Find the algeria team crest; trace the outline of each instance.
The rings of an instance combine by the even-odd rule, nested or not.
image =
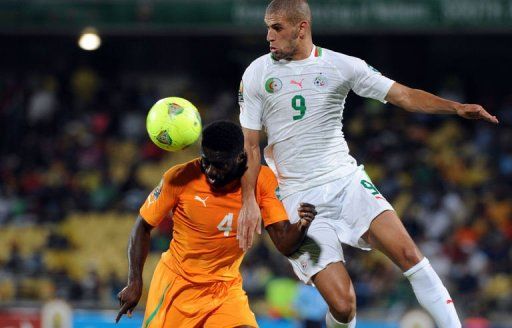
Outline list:
[[[280,79],[276,78],[269,78],[265,83],[265,90],[269,93],[275,93],[281,90],[282,86],[282,82]]]
[[[321,74],[314,79],[314,82],[313,82],[316,87],[323,87],[327,85],[327,81],[326,77]]]

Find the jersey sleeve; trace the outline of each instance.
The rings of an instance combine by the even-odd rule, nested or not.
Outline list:
[[[377,70],[365,62],[365,61],[355,57],[353,63],[354,70],[352,80],[352,85],[351,87],[354,92],[360,96],[377,100],[386,103],[385,98],[394,81],[384,76]]]
[[[261,86],[259,74],[257,74],[256,64],[252,63],[246,70],[243,75],[238,94],[238,99],[240,110],[239,120],[242,127],[255,130],[261,130],[262,126],[262,112],[263,112],[261,95],[259,91]]]
[[[139,212],[146,222],[153,226],[159,225],[162,220],[167,217],[169,213],[173,210],[177,203],[179,194],[180,194],[182,188],[179,184],[175,183],[175,178],[177,170],[175,167],[167,171],[164,175],[158,186],[149,194]]]
[[[257,197],[264,225],[266,227],[271,224],[281,221],[288,220],[288,216],[283,204],[281,202],[276,195],[276,190],[278,186],[277,180],[271,170],[267,166],[262,166],[260,172],[257,182]]]

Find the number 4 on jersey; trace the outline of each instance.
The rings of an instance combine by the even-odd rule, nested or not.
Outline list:
[[[232,231],[233,215],[233,213],[228,213],[222,220],[218,225],[217,227],[219,231],[223,231],[224,232],[224,236],[229,236],[230,231]]]

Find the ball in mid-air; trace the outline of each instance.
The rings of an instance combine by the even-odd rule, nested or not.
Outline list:
[[[180,150],[194,143],[199,137],[201,133],[202,127],[200,115],[197,109],[192,103],[185,99],[177,97],[170,97],[159,100],[155,103],[150,110],[147,116],[146,122],[146,126],[150,139],[159,147],[168,151],[175,151]]]

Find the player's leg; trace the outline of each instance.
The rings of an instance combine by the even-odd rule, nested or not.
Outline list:
[[[381,213],[373,220],[368,231],[363,237],[372,247],[381,251],[399,267],[404,272],[408,270],[420,262],[424,258],[420,251],[408,233],[397,215],[394,211],[388,210]]]
[[[156,267],[151,281],[148,295],[143,323],[143,327],[164,327],[164,324],[166,316],[166,311],[173,298],[173,288],[176,276],[172,274],[169,274],[169,270],[161,260]]]
[[[380,250],[404,271],[404,275],[409,279],[417,298],[422,306],[432,315],[440,328],[461,326],[451,299],[441,281],[428,262],[423,256],[404,227],[391,206],[373,184],[363,168],[359,167],[345,187],[345,191],[341,199],[342,222],[339,226],[338,235],[341,241],[347,244],[364,249],[368,249],[372,246]]]
[[[308,230],[307,236],[298,251],[288,258],[297,277],[305,283],[313,282],[327,303],[330,310],[326,317],[327,328],[342,327],[355,327],[355,295],[351,280],[344,266],[343,250],[335,226],[339,221],[339,198],[342,191],[342,182],[333,182],[291,195],[282,200],[292,222],[298,220],[297,208],[300,202],[307,202],[315,205],[318,213]]]
[[[356,321],[355,317],[356,311],[356,297],[353,285],[345,266],[342,262],[330,263],[325,269],[313,276],[312,281],[327,303],[329,307],[329,311],[326,316],[326,320],[327,328],[355,327]]]
[[[427,259],[423,256],[394,211],[384,211],[377,216],[372,222],[368,232],[365,237],[372,247],[378,249],[394,262],[397,266],[401,268],[405,276],[409,279],[419,303],[430,313],[440,328],[462,327],[456,312],[453,302],[447,290]]]
[[[172,271],[161,260],[157,266],[151,282],[145,314],[142,326],[144,328],[164,328],[168,327],[179,328],[202,328],[205,319],[210,309],[211,299],[210,295],[204,293],[204,289],[193,284],[177,275]],[[212,304],[212,309],[216,306]]]

